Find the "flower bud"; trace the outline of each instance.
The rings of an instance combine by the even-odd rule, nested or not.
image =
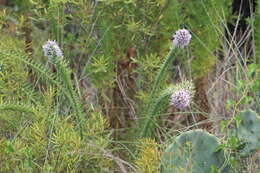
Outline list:
[[[177,31],[176,31],[175,35],[173,37],[173,43],[175,47],[180,47],[182,48],[188,45],[190,41],[192,36],[191,35],[189,31],[185,29],[181,29]]]
[[[63,58],[63,54],[60,48],[54,39],[53,41],[49,40],[42,46],[44,54],[44,55],[50,59],[54,57],[54,56],[58,57]]]

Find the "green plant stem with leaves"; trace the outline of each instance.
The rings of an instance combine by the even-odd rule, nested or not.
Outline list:
[[[0,105],[0,111],[15,111],[28,113],[35,114],[35,110],[33,109],[34,108],[26,105],[24,105],[17,103],[18,104],[12,103],[3,103],[1,104]]]
[[[156,111],[158,106],[156,105],[161,105],[158,103],[161,103],[160,98],[158,102],[155,101],[158,94],[157,93],[161,86],[162,81],[165,79],[166,73],[168,69],[172,63],[174,59],[176,52],[177,48],[173,47],[168,54],[163,64],[161,65],[160,70],[157,75],[154,84],[153,84],[151,93],[149,97],[148,104],[146,111],[145,123],[144,123],[145,125],[142,130],[141,137],[145,137],[149,136],[150,132],[149,125],[152,120],[153,122],[154,115],[152,114],[157,112]]]
[[[146,119],[144,127],[142,133],[142,137],[146,137],[151,135],[152,130],[155,128],[155,124],[154,122],[157,115],[159,115],[160,110],[164,109],[165,107],[165,102],[168,102],[170,97],[170,94],[168,93],[165,94],[159,97],[149,113],[148,114],[147,119]]]
[[[161,66],[160,70],[157,75],[155,82],[154,82],[150,96],[150,98],[151,100],[148,101],[154,101],[152,100],[156,95],[156,94],[158,90],[159,88],[160,90],[160,86],[161,82],[165,79],[166,72],[168,69],[170,65],[171,64],[172,64],[174,57],[175,54],[177,49],[173,48],[172,48],[167,56],[165,61],[164,62]]]
[[[71,103],[76,115],[76,120],[78,124],[78,126],[80,133],[81,138],[83,138],[83,135],[81,121],[81,117],[83,110],[83,109],[80,102],[78,101],[81,99],[77,98],[76,92],[74,91],[72,82],[70,78],[70,71],[67,67],[66,63],[64,62],[60,59],[57,58],[59,57],[55,57],[54,60],[54,62],[57,68],[58,72],[60,72],[61,77],[63,80],[65,84],[68,91],[68,97]]]

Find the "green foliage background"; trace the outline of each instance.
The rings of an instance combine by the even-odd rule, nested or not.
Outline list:
[[[1,4],[0,19],[0,130],[0,172],[102,172],[147,171],[158,172],[160,165],[158,158],[160,154],[157,143],[150,139],[141,140],[142,151],[137,152],[139,144],[135,143],[140,136],[140,121],[146,117],[146,107],[154,80],[162,62],[172,46],[171,39],[175,31],[181,28],[186,28],[192,32],[192,41],[188,48],[176,54],[176,60],[168,71],[166,79],[162,81],[160,89],[167,89],[170,83],[176,84],[180,75],[174,64],[182,65],[185,79],[199,79],[209,76],[215,69],[219,55],[224,52],[223,45],[230,44],[225,36],[228,19],[232,18],[231,11],[231,0],[92,0],[15,0],[6,5]],[[254,54],[251,58],[254,64],[247,68],[245,73],[250,83],[241,83],[240,91],[245,91],[249,102],[234,104],[234,115],[240,110],[240,106],[257,108],[259,104],[258,96],[259,92],[259,69],[260,45],[259,28],[260,8],[257,7],[252,28],[253,36]],[[43,56],[42,46],[48,39],[57,41],[64,54],[64,60],[56,60],[52,62]],[[167,126],[157,128],[166,133],[161,136],[154,134],[151,138],[160,139],[163,148],[163,141],[168,140],[170,135],[175,134]],[[168,100],[163,100],[164,106],[160,113],[167,112],[165,104]],[[154,165],[147,165],[153,156],[157,158],[152,161]],[[159,126],[163,126],[162,122],[155,122]],[[230,122],[234,119],[232,115]]]

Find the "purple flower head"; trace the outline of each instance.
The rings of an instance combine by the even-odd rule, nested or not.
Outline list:
[[[189,105],[190,101],[190,94],[187,90],[181,89],[183,90],[179,90],[175,92],[171,95],[171,99],[170,104],[176,108],[180,109],[184,109],[185,108]]]
[[[63,54],[60,48],[54,39],[53,41],[49,40],[42,46],[44,53],[44,55],[50,59],[54,57],[55,56],[62,58],[63,58]]]
[[[189,31],[185,29],[181,29],[177,31],[176,31],[175,35],[173,37],[173,42],[174,46],[183,48],[183,47],[188,45],[190,41],[192,36],[191,35]]]

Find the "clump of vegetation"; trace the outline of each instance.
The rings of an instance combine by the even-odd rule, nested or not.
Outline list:
[[[144,138],[140,140],[140,144],[138,144],[138,147],[139,153],[135,162],[136,163],[138,172],[143,173],[149,172],[150,173],[154,173],[159,172],[160,158],[160,152],[158,148],[160,146],[155,141],[149,138]]]

